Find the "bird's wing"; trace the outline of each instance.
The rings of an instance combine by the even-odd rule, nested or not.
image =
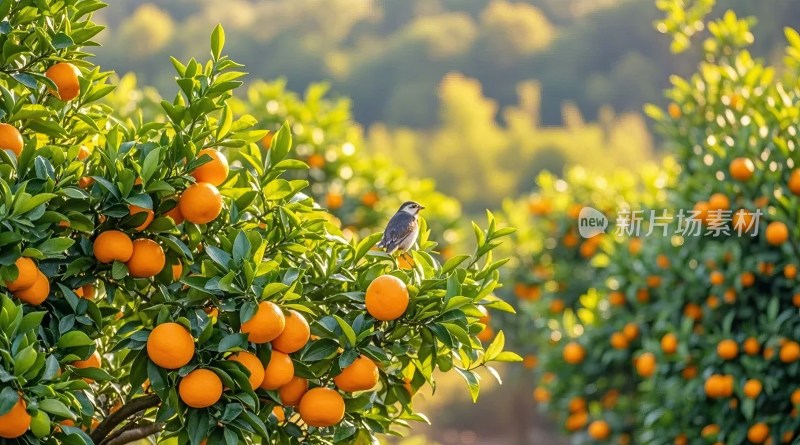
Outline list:
[[[392,217],[387,225],[386,231],[384,232],[382,240],[377,245],[384,248],[388,251],[396,249],[397,245],[415,230],[417,223],[413,215],[403,212],[399,212]]]

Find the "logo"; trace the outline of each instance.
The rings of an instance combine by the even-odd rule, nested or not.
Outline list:
[[[588,239],[605,232],[609,224],[608,218],[600,211],[591,207],[583,207],[580,211],[578,221],[578,230],[581,237]]]

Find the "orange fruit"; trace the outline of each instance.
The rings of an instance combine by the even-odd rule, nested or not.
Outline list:
[[[620,306],[625,304],[626,298],[625,300],[625,296],[622,292],[616,291],[609,293],[609,303],[614,306]]]
[[[565,306],[565,304],[563,300],[559,299],[553,299],[550,304],[549,307],[550,312],[555,313],[560,313],[564,310]]]
[[[549,391],[544,388],[538,387],[536,388],[535,388],[533,393],[533,397],[536,402],[544,403],[549,402],[550,398],[550,394]]]
[[[115,261],[127,262],[131,257],[133,253],[133,243],[126,233],[116,230],[108,230],[99,234],[95,240],[93,246],[93,252],[96,259],[103,263],[107,263]]]
[[[569,402],[568,408],[570,412],[576,412],[585,411],[587,407],[586,400],[582,397],[573,397]]]
[[[298,405],[304,395],[308,390],[308,381],[303,378],[294,376],[290,381],[290,382],[280,387],[278,391],[282,405],[293,407]]]
[[[70,63],[64,62],[59,62],[47,69],[44,75],[54,82],[57,88],[57,91],[50,90],[51,93],[63,101],[70,101],[76,98],[80,93],[80,89],[79,78],[81,74],[77,67]]]
[[[769,244],[774,246],[778,246],[782,244],[787,241],[789,236],[789,232],[787,227],[785,223],[778,221],[774,221],[769,224],[766,229],[765,233],[766,239]]]
[[[779,356],[780,360],[785,363],[792,363],[800,359],[800,344],[791,340],[790,342],[787,342],[780,347]]]
[[[706,301],[706,305],[710,308],[712,309],[716,309],[719,305],[719,299],[718,297],[714,295],[710,295],[707,299]]]
[[[528,205],[528,209],[531,214],[536,216],[540,216],[548,214],[551,210],[551,206],[549,202],[545,199],[539,196],[535,196],[530,198]]]
[[[629,340],[622,332],[616,332],[611,335],[610,339],[610,343],[614,349],[624,349],[628,348],[629,344]]]
[[[591,423],[588,428],[588,433],[591,438],[597,440],[607,440],[611,433],[611,429],[607,422],[600,420],[596,420]]]
[[[277,389],[284,385],[288,384],[294,376],[294,365],[289,355],[283,353],[279,351],[273,350],[269,362],[266,367],[264,373],[264,378],[260,386],[262,389],[271,390]]]
[[[732,178],[739,181],[746,181],[750,179],[754,174],[755,168],[753,161],[747,158],[739,157],[732,161],[729,167],[729,171]]]
[[[83,286],[75,290],[75,294],[79,297],[89,300],[93,300],[96,294],[96,287],[91,283]]]
[[[662,280],[660,276],[656,275],[649,275],[646,280],[648,287],[653,288],[659,287],[661,284]]]
[[[181,224],[185,219],[182,213],[181,213],[179,204],[176,204],[176,206],[164,213],[164,216],[171,218],[176,225]]]
[[[709,210],[730,210],[730,203],[729,198],[725,195],[721,193],[714,193],[710,198],[708,202],[708,206]]]
[[[133,252],[126,264],[132,277],[141,278],[151,277],[157,275],[166,266],[166,258],[162,247],[154,241],[149,239],[142,238],[132,241]]]
[[[789,189],[792,193],[796,195],[800,195],[800,169],[796,169],[791,172],[789,180],[787,185]]]
[[[264,366],[256,355],[246,351],[244,351],[230,356],[228,360],[237,362],[243,365],[249,372],[248,380],[253,390],[257,389],[264,380],[265,367]]]
[[[720,430],[719,426],[715,424],[709,424],[704,427],[701,431],[701,436],[704,437],[712,436],[718,434],[719,434]]]
[[[716,286],[721,285],[724,283],[725,278],[723,273],[719,271],[712,271],[709,277],[711,284]]]
[[[82,161],[88,158],[91,154],[91,152],[89,148],[84,145],[81,145],[78,152],[77,157],[78,160]]]
[[[29,258],[25,257],[20,257],[15,261],[15,265],[18,271],[18,275],[15,280],[6,283],[6,287],[11,291],[26,289],[34,285],[38,278],[39,270],[35,262]]]
[[[486,326],[476,337],[477,339],[483,343],[490,342],[494,338],[495,334],[495,333],[494,329],[490,326]]]
[[[172,272],[173,280],[173,281],[177,281],[181,278],[183,271],[183,266],[180,260],[176,260],[176,262],[170,266]]]
[[[741,275],[740,280],[743,287],[751,287],[755,282],[755,275],[751,272],[745,272]]]
[[[718,343],[717,348],[717,352],[718,356],[724,360],[731,360],[735,358],[738,354],[738,344],[734,340],[730,339],[724,339]]]
[[[761,444],[765,442],[769,436],[770,431],[768,426],[765,423],[761,422],[753,425],[748,429],[747,435],[747,439],[754,444]]]
[[[278,337],[272,341],[272,345],[273,349],[289,354],[300,350],[308,343],[310,336],[310,327],[304,316],[300,313],[291,309],[285,317],[285,327]]]
[[[199,158],[205,155],[211,157],[211,160],[192,171],[190,175],[195,178],[197,182],[205,182],[215,186],[219,186],[227,179],[229,172],[229,165],[227,159],[224,154],[217,150],[209,148],[200,150],[197,156]]]
[[[661,345],[662,351],[666,354],[674,354],[677,350],[678,344],[678,340],[676,335],[672,333],[667,333],[662,337],[661,341]]]
[[[94,182],[94,178],[86,176],[79,178],[78,184],[80,188],[85,189],[92,185],[95,181]]]
[[[731,288],[729,288],[724,292],[723,297],[724,301],[729,304],[731,304],[735,303],[736,299],[736,293],[735,289]]]
[[[632,322],[628,322],[624,327],[622,333],[631,341],[635,340],[639,335],[639,329],[638,325]]]
[[[697,375],[697,368],[694,366],[686,366],[681,372],[682,377],[687,380],[694,379]]]
[[[221,398],[223,390],[222,382],[218,375],[212,371],[207,369],[195,369],[188,374],[180,381],[178,389],[179,395],[182,401],[188,406],[194,408],[206,408],[215,404]]]
[[[797,266],[793,264],[788,264],[784,267],[783,271],[784,275],[787,279],[794,279],[797,275]]]
[[[409,304],[409,294],[405,283],[397,277],[390,275],[382,275],[373,280],[369,285],[366,291],[365,300],[366,308],[370,315],[381,321],[390,321],[400,318],[405,312]]]
[[[688,443],[688,439],[686,435],[687,434],[682,433],[677,436],[676,436],[674,440],[673,445],[687,445]]]
[[[685,306],[683,312],[686,317],[692,319],[697,321],[703,318],[702,308],[698,305],[694,303],[689,303]]]
[[[788,430],[790,431],[785,431],[781,439],[782,443],[791,443],[794,438],[795,433],[793,432],[795,431]]]
[[[752,337],[748,337],[745,341],[743,345],[744,352],[748,355],[757,355],[760,351],[760,345],[758,341]]]
[[[675,103],[670,103],[668,106],[667,110],[669,115],[672,119],[678,119],[682,116],[682,112],[680,106]]]
[[[95,350],[87,359],[73,362],[72,365],[79,369],[94,368],[101,368],[101,357],[98,351]]]
[[[325,166],[325,160],[323,156],[319,154],[313,153],[315,154],[310,155],[307,161],[309,167],[319,169]]]
[[[749,398],[754,399],[758,397],[762,390],[762,386],[761,382],[757,379],[750,379],[746,381],[746,382],[743,388],[743,393]]]
[[[154,218],[154,214],[153,210],[141,207],[134,205],[129,205],[129,214],[134,215],[140,213],[146,213],[146,217],[144,221],[138,226],[134,229],[137,233],[147,228]]]
[[[46,300],[50,292],[50,284],[46,275],[37,269],[37,278],[33,285],[27,288],[21,289],[13,292],[13,295],[20,300],[31,305],[39,305]]]
[[[523,362],[523,366],[528,369],[532,369],[536,367],[538,363],[538,359],[535,355],[529,354],[524,357]]]
[[[11,409],[11,410],[0,416],[0,438],[10,439],[14,439],[24,435],[30,426],[32,418],[26,411],[26,404],[22,397],[18,397],[18,401]]]
[[[577,235],[572,232],[570,232],[566,234],[565,235],[562,242],[566,247],[571,248],[572,248],[578,245],[579,241],[580,241]]]
[[[655,373],[656,369],[656,360],[655,355],[649,352],[645,352],[639,356],[637,361],[635,365],[637,373],[641,376],[646,378],[651,376]]]
[[[562,354],[564,360],[569,364],[575,365],[581,363],[585,358],[586,352],[583,346],[578,343],[573,341],[567,344],[564,348]]]
[[[663,254],[659,254],[656,259],[656,263],[659,268],[665,269],[669,267],[670,266],[670,262],[669,258],[665,255]]]
[[[6,123],[0,123],[0,149],[12,151],[18,158],[24,146],[23,139],[18,129],[11,125]]]
[[[587,424],[588,420],[588,413],[584,411],[573,413],[567,417],[565,423],[565,430],[573,432],[581,429]]]
[[[800,293],[798,293],[793,295],[792,300],[794,306],[800,308]]]
[[[756,226],[751,226],[753,219],[753,213],[750,212],[744,209],[740,209],[733,213],[732,218],[732,226],[733,230],[737,232],[746,233],[753,230]]]
[[[247,321],[241,324],[241,332],[248,334],[248,341],[259,344],[267,343],[277,338],[283,332],[286,322],[284,315],[280,308],[275,303],[264,301],[259,304],[254,316]]]
[[[361,356],[348,366],[338,375],[334,379],[335,385],[341,390],[347,392],[352,392],[368,390],[372,389],[378,383],[379,377],[379,371],[377,365],[369,358],[365,356]]]
[[[649,301],[650,299],[650,294],[648,290],[644,288],[638,290],[636,295],[637,301],[641,303],[645,303]]]
[[[643,244],[642,240],[639,238],[632,238],[629,242],[628,247],[629,253],[633,255],[638,255],[641,251]]]
[[[286,421],[286,418],[284,409],[280,406],[275,406],[273,407],[272,414],[276,416],[278,423],[282,423]]]
[[[374,191],[370,191],[361,196],[361,200],[362,204],[368,207],[374,207],[377,203],[379,200],[378,194]]]
[[[156,326],[150,334],[147,341],[147,352],[150,359],[157,365],[166,369],[177,369],[182,367],[189,363],[193,357],[195,352],[195,346],[194,339],[188,329],[178,323],[168,322]]]
[[[265,150],[269,150],[271,146],[271,143],[275,133],[270,131],[268,131],[266,135],[260,140],[260,142],[262,146]]]
[[[299,404],[298,409],[301,418],[307,425],[320,428],[333,426],[339,423],[344,417],[345,405],[342,396],[337,392],[331,389],[325,388],[314,388],[305,393]]]
[[[326,206],[328,209],[335,210],[343,206],[344,201],[344,197],[340,193],[334,192],[329,192],[326,196]]]
[[[198,182],[186,188],[179,198],[179,211],[187,221],[196,224],[206,224],[216,219],[222,211],[223,203],[222,196],[214,185],[206,182]]]

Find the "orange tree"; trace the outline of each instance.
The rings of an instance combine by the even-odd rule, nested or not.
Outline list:
[[[210,61],[173,62],[180,92],[173,101],[161,101],[166,120],[120,119],[97,101],[115,88],[82,50],[101,29],[89,17],[104,5],[96,0],[56,1],[2,2],[2,25],[0,163],[0,437],[4,443],[124,444],[155,435],[182,443],[371,443],[377,433],[398,433],[408,422],[426,420],[411,407],[411,397],[422,385],[433,385],[434,370],[461,373],[475,398],[480,388],[476,369],[495,361],[515,361],[519,357],[504,350],[502,333],[484,348],[477,336],[484,330],[486,308],[511,309],[492,295],[504,260],[494,261],[491,252],[512,229],[498,229],[490,213],[486,230],[476,227],[476,249],[472,255],[459,255],[442,264],[431,253],[435,246],[424,223],[413,267],[398,271],[394,259],[374,248],[380,233],[349,243],[314,201],[301,193],[307,181],[283,178],[287,171],[306,167],[288,156],[293,141],[288,126],[281,127],[264,153],[256,144],[266,135],[251,116],[235,118],[228,101],[243,75],[238,64],[223,55],[224,33],[219,27],[212,32]]]
[[[791,443],[800,430],[798,373],[800,369],[797,268],[797,201],[800,194],[800,178],[795,147],[800,70],[800,34],[787,28],[788,45],[784,67],[773,67],[752,59],[746,48],[754,40],[748,29],[753,20],[738,18],[731,12],[700,27],[713,1],[688,2],[688,9],[674,2],[659,2],[669,15],[657,28],[672,35],[677,49],[683,49],[698,29],[707,28],[710,34],[702,44],[703,60],[697,73],[687,79],[674,77],[668,109],[647,108],[682,167],[667,204],[675,218],[667,236],[647,236],[637,254],[618,249],[596,286],[608,293],[608,318],[598,325],[586,325],[574,341],[587,351],[578,361],[569,358],[578,356],[561,348],[562,359],[551,362],[546,370],[569,369],[583,376],[592,376],[592,369],[620,359],[626,362],[637,406],[624,415],[617,406],[601,404],[590,407],[586,426],[577,429],[575,438],[603,442],[624,440],[647,444],[742,444]],[[572,390],[585,398],[596,392],[595,381],[576,380]],[[700,235],[675,216],[682,211],[700,225]],[[625,343],[625,327],[636,331],[636,341]],[[568,401],[558,398],[552,405],[561,407]],[[638,298],[644,288],[648,298]]]
[[[532,394],[537,403],[550,409],[556,419],[567,431],[575,432],[588,426],[590,407],[613,403],[629,411],[636,408],[629,399],[635,395],[628,371],[629,362],[620,354],[586,367],[574,366],[591,360],[598,346],[585,342],[588,326],[612,334],[616,327],[606,322],[611,306],[621,304],[618,294],[610,296],[602,284],[611,255],[620,250],[637,256],[641,248],[640,240],[616,235],[616,217],[619,208],[651,208],[663,201],[675,165],[667,160],[661,168],[646,166],[639,177],[623,170],[603,178],[581,168],[566,170],[563,179],[544,172],[537,179],[537,191],[523,200],[506,202],[503,216],[520,230],[515,234],[514,253],[518,263],[509,279],[514,283],[502,295],[517,308],[521,316],[498,319],[515,349],[525,353],[524,364],[526,369],[520,377],[532,389],[529,377],[532,372],[539,381]],[[578,219],[583,207],[591,207],[603,213],[609,224],[604,234],[585,239],[579,232]],[[609,337],[603,337],[599,349],[604,351]],[[592,385],[591,393],[584,393],[583,386]],[[565,366],[564,357],[573,363]],[[633,333],[629,328],[626,333],[633,338]],[[625,338],[624,343],[636,340]]]

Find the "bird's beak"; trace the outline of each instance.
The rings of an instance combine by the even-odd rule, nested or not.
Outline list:
[[[427,208],[421,205],[420,206],[420,210],[423,210]]]

